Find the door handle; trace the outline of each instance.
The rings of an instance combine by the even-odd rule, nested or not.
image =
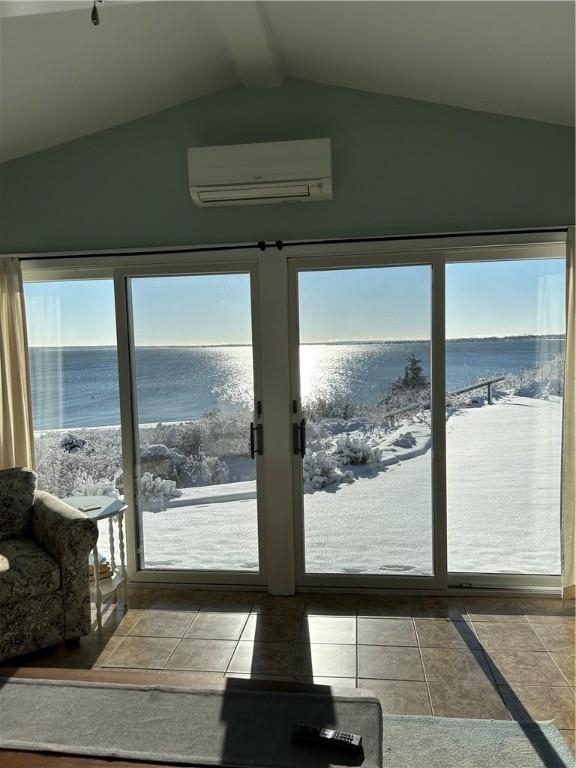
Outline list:
[[[299,423],[293,423],[293,449],[294,455],[299,455],[303,458],[306,453],[306,421],[303,417]]]
[[[263,428],[261,424],[255,425],[253,421],[250,424],[250,454],[252,459],[254,459],[256,454],[261,455],[263,454]],[[257,448],[256,445],[255,436],[257,433]]]

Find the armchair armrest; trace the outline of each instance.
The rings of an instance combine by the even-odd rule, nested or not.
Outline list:
[[[37,491],[34,498],[32,520],[34,540],[63,565],[68,560],[86,560],[98,537],[98,530],[97,523],[47,492]]]
[[[34,499],[32,518],[33,535],[37,543],[56,559],[60,563],[64,613],[65,639],[76,638],[90,632],[90,596],[88,570],[88,555],[98,539],[98,528],[97,523],[47,492],[36,492]]]

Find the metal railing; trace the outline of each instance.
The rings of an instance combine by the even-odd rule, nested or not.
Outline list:
[[[487,396],[488,404],[492,404],[492,385],[504,380],[505,376],[483,381],[451,392],[446,392],[446,398],[465,393],[471,391],[479,389],[487,388]],[[430,401],[421,403],[417,403],[400,408],[385,414],[385,418],[389,418],[398,414],[420,408],[429,409],[431,405]]]
[[[507,377],[502,376],[497,378],[480,382],[474,385],[470,386],[451,392],[446,395],[448,397],[465,393],[466,392],[487,387],[487,396],[488,404],[492,404],[492,385],[499,382],[504,380]]]

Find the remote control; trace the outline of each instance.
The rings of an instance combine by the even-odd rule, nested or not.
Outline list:
[[[340,749],[354,753],[359,753],[362,749],[362,737],[358,735],[353,734],[326,728],[315,727],[298,724],[292,734],[292,738],[293,742],[312,744]]]

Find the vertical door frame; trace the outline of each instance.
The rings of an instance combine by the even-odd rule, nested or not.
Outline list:
[[[445,440],[444,351],[442,346],[444,341],[444,270],[442,254],[429,249],[399,251],[391,250],[377,251],[373,247],[360,254],[357,248],[347,255],[343,255],[344,248],[319,255],[302,255],[289,259],[290,333],[292,400],[297,402],[297,413],[293,414],[294,421],[300,420],[299,321],[298,274],[303,271],[424,266],[430,267],[430,296],[431,316],[430,323],[431,405],[433,435],[430,500],[433,574],[426,576],[408,576],[367,574],[305,573],[304,499],[302,489],[301,457],[293,455],[294,541],[296,560],[296,585],[303,588],[399,589],[422,590],[434,590],[445,589],[447,585],[446,558],[446,491],[443,472],[442,450]]]
[[[256,258],[230,259],[217,254],[201,260],[191,258],[166,261],[161,264],[122,266],[114,269],[118,355],[118,366],[125,495],[127,506],[128,577],[131,582],[154,583],[183,583],[202,586],[252,586],[256,588],[266,586],[268,579],[267,527],[263,491],[264,468],[261,458],[256,458],[259,572],[180,569],[143,569],[140,559],[141,533],[141,519],[138,511],[136,486],[138,433],[136,373],[134,354],[131,293],[129,287],[130,278],[149,277],[189,277],[207,275],[247,274],[250,278],[251,320],[254,379],[254,402],[263,400],[261,360],[261,325],[259,307],[259,286],[258,263]]]

